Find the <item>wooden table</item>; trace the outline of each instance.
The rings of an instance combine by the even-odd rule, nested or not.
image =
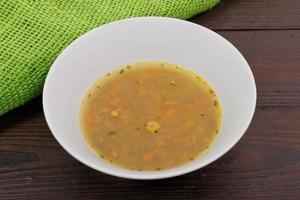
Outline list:
[[[0,200],[12,199],[16,200],[27,199],[132,199],[262,199],[288,199],[293,200],[300,199],[300,0],[243,0],[239,1],[231,0],[223,0],[221,4],[210,12],[196,17],[190,20],[214,30],[229,40],[241,51],[248,61],[255,75],[258,91],[257,107],[254,118],[247,133],[235,147],[223,157],[212,164],[198,171],[179,177],[156,181],[138,181],[122,179],[106,175],[95,171],[83,165],[67,154],[55,140],[46,124],[42,109],[41,98],[0,118]]]

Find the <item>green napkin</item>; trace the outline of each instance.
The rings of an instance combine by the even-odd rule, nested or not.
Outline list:
[[[103,24],[120,19],[138,16],[165,16],[186,19],[211,8],[217,4],[220,0],[6,0],[0,2],[0,115],[1,115],[27,102],[41,93],[45,77],[52,63],[62,50],[75,39],[89,30]]]

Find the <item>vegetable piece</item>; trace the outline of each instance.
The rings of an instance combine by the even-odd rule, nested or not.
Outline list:
[[[119,111],[115,110],[111,112],[111,116],[114,117],[118,117],[120,115]]]
[[[115,97],[111,99],[110,104],[112,106],[117,106],[121,104],[122,103],[122,99],[118,97]]]
[[[160,124],[158,122],[154,121],[151,121],[147,122],[146,126],[146,130],[150,133],[157,133],[160,127]]]
[[[169,100],[165,101],[164,105],[169,106],[174,106],[179,104],[179,101],[177,100]]]
[[[92,124],[94,122],[94,118],[93,118],[92,114],[86,114],[85,119],[85,120],[87,124]]]
[[[116,151],[112,150],[112,155],[113,157],[117,157],[118,155]]]
[[[155,156],[154,152],[147,152],[149,153],[145,153],[143,156],[143,160],[146,162],[150,162],[154,161],[155,157]]]
[[[184,122],[184,126],[185,128],[189,128],[193,127],[193,126],[195,123],[193,120],[189,119]]]
[[[144,89],[139,89],[137,93],[138,98],[139,97],[142,97],[146,95],[146,93]]]
[[[168,110],[164,110],[166,111],[162,114],[167,117],[171,117],[175,115],[176,114],[176,110],[174,109],[166,109]]]
[[[149,68],[145,70],[147,71],[147,73],[155,74],[161,72],[161,69],[159,68]]]
[[[176,83],[173,79],[170,83],[172,86],[176,86]]]
[[[111,95],[116,95],[121,92],[122,87],[118,84],[114,84],[111,88],[110,91]]]

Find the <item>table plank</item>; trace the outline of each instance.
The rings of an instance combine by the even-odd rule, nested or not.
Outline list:
[[[268,29],[300,29],[300,0],[259,0],[261,1],[253,0],[221,0],[220,4],[210,12],[208,12],[200,16],[195,17],[192,21],[212,29],[217,30],[238,30],[261,29],[265,30]]]
[[[183,176],[164,180],[152,181],[138,181],[122,179],[106,175],[92,170],[75,160],[62,149],[52,136],[46,124],[42,111],[41,98],[37,98],[35,101],[0,118],[0,199],[39,199],[43,198],[52,199],[150,199],[154,198],[163,199],[267,199],[297,199],[300,195],[300,59],[299,55],[300,49],[300,30],[254,31],[218,31],[225,37],[239,48],[246,58],[251,66],[257,82],[258,98],[256,113],[247,133],[237,145],[223,157],[205,168]]]

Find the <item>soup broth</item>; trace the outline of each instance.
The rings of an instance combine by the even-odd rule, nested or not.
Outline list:
[[[80,126],[84,137],[89,147],[102,158],[107,161],[128,169],[149,171],[166,169],[179,166],[198,157],[212,145],[220,131],[222,115],[219,100],[213,88],[202,78],[195,73],[173,64],[162,62],[140,62],[127,65],[116,71],[110,73],[96,81],[88,91],[82,102],[80,113]]]

